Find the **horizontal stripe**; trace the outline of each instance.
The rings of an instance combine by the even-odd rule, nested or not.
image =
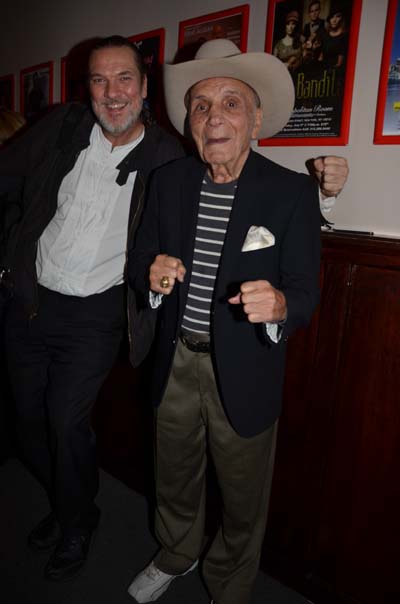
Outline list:
[[[221,253],[219,252],[215,252],[204,250],[198,249],[200,248],[195,248],[194,251],[195,253],[199,253],[209,255],[220,257]]]
[[[228,195],[213,193],[202,190],[201,192],[201,196],[205,196],[209,197],[225,199],[234,199],[234,195]]]
[[[215,275],[206,275],[203,273],[197,273],[196,271],[192,271],[192,275],[194,275],[196,277],[202,277],[204,279],[213,279],[215,282]]]
[[[198,324],[209,325],[210,323],[209,321],[205,321],[194,319],[191,318],[186,315],[184,315],[183,319]]]
[[[197,307],[194,307],[190,305],[186,304],[186,309],[188,309],[196,312],[197,313],[209,314],[209,309],[207,310],[201,309]]]
[[[197,225],[197,229],[199,230],[203,230],[212,232],[216,232],[225,234],[226,233],[226,229],[221,229],[210,227],[208,227]]]
[[[203,266],[207,266],[213,268],[218,268],[218,262],[217,264],[204,262],[199,260],[194,259],[193,264],[195,264]],[[193,274],[195,274],[194,272]]]
[[[225,211],[230,211],[232,207],[231,205],[224,206],[212,204],[209,204],[204,202],[200,202],[199,206],[212,209],[224,210]]]
[[[207,215],[203,214],[199,214],[198,217],[201,218],[208,220],[212,220],[228,222],[229,221],[229,217],[223,217]]]
[[[213,291],[214,288],[212,287],[207,286],[198,284],[198,283],[191,282],[190,285],[190,287],[194,287],[195,288],[204,290]],[[201,277],[208,278],[215,280],[215,277],[212,276],[202,275],[198,273],[191,273]]]
[[[211,304],[212,298],[205,298],[198,296],[195,295],[191,293],[188,293],[188,297],[194,299],[198,300],[199,301],[203,301]],[[192,283],[191,288],[193,285]],[[211,289],[210,287],[209,289]]]
[[[199,237],[195,237],[196,241],[199,241],[205,243],[216,244],[214,245],[218,244],[222,246],[224,242],[225,241],[218,240],[214,240],[206,238]]]
[[[208,333],[208,331],[201,330],[197,330],[192,327],[185,325],[185,330],[187,330],[196,333],[205,334],[203,333]]]

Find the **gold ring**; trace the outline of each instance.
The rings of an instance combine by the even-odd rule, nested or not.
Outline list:
[[[170,284],[169,277],[167,276],[163,276],[160,281],[160,287],[163,288],[169,288]]]

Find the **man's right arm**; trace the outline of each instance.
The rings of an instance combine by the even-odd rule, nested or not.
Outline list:
[[[49,149],[48,141],[50,137],[54,138],[57,134],[68,109],[67,105],[57,107],[33,125],[29,127],[23,134],[17,136],[15,140],[0,150],[0,195],[5,195],[9,193],[19,193],[23,188],[25,179],[30,169],[34,172],[34,166]]]

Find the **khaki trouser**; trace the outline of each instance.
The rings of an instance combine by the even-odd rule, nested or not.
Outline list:
[[[187,570],[202,553],[204,534],[205,498],[205,473],[208,451],[214,462],[223,502],[222,524],[204,560],[203,575],[211,596],[219,604],[249,604],[253,585],[259,566],[260,552],[265,530],[271,484],[276,431],[276,424],[255,437],[243,438],[234,431],[226,417],[217,392],[210,354],[191,352],[179,341],[166,393],[156,415],[156,451],[155,461],[156,483],[156,508],[155,531],[162,548],[155,558],[156,567],[170,574],[179,574]]]

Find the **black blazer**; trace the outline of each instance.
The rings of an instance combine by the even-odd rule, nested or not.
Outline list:
[[[308,323],[319,298],[320,225],[317,185],[310,177],[288,170],[251,151],[240,176],[222,254],[214,292],[211,319],[212,355],[219,392],[227,414],[235,430],[243,436],[254,436],[273,423],[280,413],[287,336],[297,327]],[[156,337],[152,392],[152,401],[155,406],[160,404],[167,384],[186,301],[192,265],[195,232],[200,190],[206,166],[194,157],[176,161],[155,172],[141,226],[137,234],[136,246],[129,256],[128,271],[130,283],[147,304],[149,297],[149,268],[156,254],[163,253],[181,258],[187,270],[185,283],[176,285],[171,295],[165,297],[157,312],[159,321]],[[265,325],[248,323],[240,308],[229,304],[226,299],[237,292],[240,282],[264,278],[284,292],[287,301],[288,315],[279,344],[271,344],[265,334]],[[265,226],[275,235],[275,246],[255,251],[242,252],[241,247],[251,225]]]
[[[63,178],[73,167],[81,151],[88,147],[95,119],[91,111],[83,105],[74,102],[57,107],[8,147],[2,150],[0,156],[0,265],[9,269],[8,286],[15,297],[25,306],[27,316],[38,311],[37,280],[35,265],[38,240],[57,209],[58,191]],[[137,171],[130,205],[127,244],[127,250],[133,248],[136,229],[140,219],[145,197],[145,189],[152,170],[184,155],[181,145],[174,137],[156,125],[146,127],[144,138],[117,166],[120,172],[116,182],[122,187],[131,171]],[[147,309],[138,312],[133,293],[129,289],[127,293],[131,360],[138,365],[149,351],[153,336],[153,316]]]

